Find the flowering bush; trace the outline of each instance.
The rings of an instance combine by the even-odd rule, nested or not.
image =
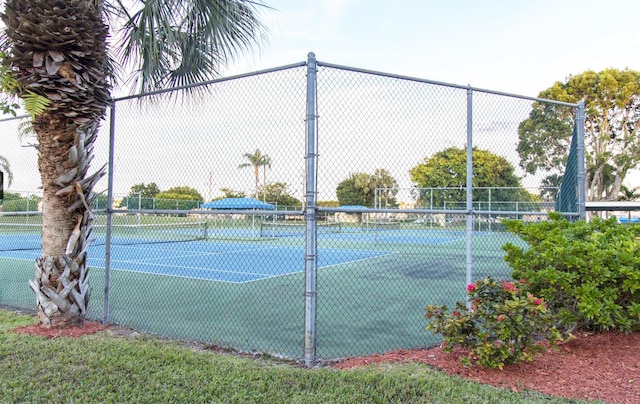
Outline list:
[[[535,342],[537,338],[547,339],[553,346],[562,338],[559,332],[553,325],[554,320],[544,300],[529,293],[525,279],[516,283],[505,281],[498,281],[490,277],[467,285],[469,307],[462,302],[457,302],[454,310],[450,314],[447,306],[427,306],[425,318],[429,321],[426,329],[443,335],[442,349],[448,353],[456,346],[470,348],[469,356],[462,359],[467,366],[476,361],[481,366],[502,369],[504,365],[532,359],[535,354],[544,348]]]

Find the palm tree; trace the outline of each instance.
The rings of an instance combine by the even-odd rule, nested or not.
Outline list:
[[[266,202],[266,184],[267,186],[266,177],[266,172],[267,168],[271,169],[271,158],[267,155],[263,155],[262,165],[263,169],[263,190],[264,188],[263,197],[263,201]]]
[[[378,189],[383,189],[380,196],[384,198],[385,204],[385,208],[388,207],[389,198],[397,194],[397,190],[391,188],[397,188],[397,181],[393,178],[388,170],[381,168],[375,170],[373,175],[362,173],[358,173],[353,176],[354,180],[354,184],[356,188],[360,189],[365,196],[365,200],[367,200],[374,204],[376,197],[376,193]],[[380,201],[380,206],[372,206],[375,207],[382,207],[382,201]]]
[[[255,188],[254,197],[258,198],[259,182],[259,175],[260,167],[264,167],[264,172],[263,177],[264,181],[264,185],[266,185],[266,168],[271,168],[271,158],[267,155],[261,153],[259,149],[256,149],[254,153],[246,153],[242,156],[248,161],[246,163],[242,163],[237,167],[240,169],[252,167],[254,172]]]
[[[398,184],[395,178],[393,178],[388,170],[380,168],[375,170],[373,177],[375,186],[375,189],[381,189],[380,195],[384,200],[385,204],[384,207],[388,209],[389,199],[394,197],[398,192]],[[382,201],[380,201],[380,206],[382,205]]]
[[[4,12],[0,15],[6,27],[0,42],[0,48],[9,51],[3,60],[20,84],[15,93],[24,100],[35,95],[50,102],[41,114],[34,115],[33,126],[37,135],[39,155],[38,162],[43,191],[42,256],[36,260],[35,278],[29,282],[36,296],[38,317],[44,326],[60,326],[80,324],[86,315],[89,298],[87,254],[93,219],[90,207],[96,196],[92,187],[104,174],[104,167],[88,176],[89,164],[99,124],[111,102],[111,89],[122,76],[125,67],[135,69],[131,77],[138,90],[147,91],[195,83],[215,77],[220,66],[259,42],[265,30],[255,14],[261,2],[246,0],[147,0],[115,1],[101,0],[59,0],[53,1],[5,0]],[[107,47],[107,38],[113,38],[112,49]]]

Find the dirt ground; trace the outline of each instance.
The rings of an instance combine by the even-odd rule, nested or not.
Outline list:
[[[560,397],[583,399],[597,399],[611,403],[640,404],[640,331],[629,335],[613,332],[599,334],[581,333],[576,335],[574,339],[559,345],[557,350],[551,349],[537,356],[534,361],[505,366],[504,370],[486,369],[476,366],[468,368],[461,365],[460,357],[466,354],[459,348],[450,353],[445,353],[439,348],[408,350],[399,350],[369,356],[344,359],[333,364],[335,368],[346,369],[380,363],[398,363],[406,361],[414,361],[423,362],[450,374],[518,392],[529,389]],[[15,328],[17,332],[54,338],[66,336],[77,337],[106,330],[110,327],[94,321],[86,321],[82,326],[62,329],[49,329],[36,325]]]

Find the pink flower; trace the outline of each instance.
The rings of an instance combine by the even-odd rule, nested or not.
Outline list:
[[[526,281],[523,277],[521,280],[520,278],[520,283],[522,284],[526,283]]]
[[[500,314],[497,318],[497,321],[500,322],[506,319],[506,316],[504,314]]]
[[[476,284],[475,283],[471,283],[467,285],[467,292],[469,293],[473,292],[476,288]]]
[[[514,284],[504,281],[503,280],[502,285],[505,291],[510,292],[516,293],[518,290],[515,286]]]
[[[454,317],[458,317],[462,314],[458,311],[455,311],[452,313]]]

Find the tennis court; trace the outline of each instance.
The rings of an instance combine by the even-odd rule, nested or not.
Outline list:
[[[126,271],[213,281],[240,283],[248,282],[301,272],[304,267],[304,248],[297,246],[275,245],[271,246],[258,244],[215,241],[187,241],[165,242],[127,238],[113,238],[114,247],[111,252],[110,269],[118,271]],[[10,236],[5,235],[0,237],[1,257],[33,261],[41,254],[39,250],[27,247],[41,244],[38,235]],[[373,259],[395,253],[390,251],[342,249],[324,249],[318,260],[318,267],[322,268]],[[101,243],[90,247],[88,266],[105,268],[105,245]],[[9,244],[17,247],[12,251],[7,251]]]
[[[243,283],[302,272],[304,268],[304,225],[268,226],[261,228],[243,226],[232,228],[215,227],[205,221],[178,221],[166,223],[118,224],[111,226],[111,238],[110,269],[120,271],[126,271],[220,282]],[[384,265],[379,258],[400,253],[413,246],[428,248],[464,242],[467,233],[459,230],[441,230],[408,228],[396,228],[319,226],[318,236],[320,249],[318,264],[319,269],[370,260],[371,264]],[[41,225],[2,223],[0,227],[0,257],[32,261],[40,255],[41,237]],[[93,240],[89,253],[89,267],[105,268],[106,225],[95,225],[91,236]],[[474,239],[490,237],[488,233],[475,232]]]
[[[111,273],[109,291],[110,321],[171,337],[209,341],[248,350],[259,348],[287,357],[299,356],[304,310],[302,295],[304,282],[305,254],[304,226],[296,225],[274,231],[273,225],[261,237],[251,221],[221,225],[222,220],[208,220],[206,226],[189,218],[143,217],[139,226],[136,217],[118,218],[119,224],[113,226],[110,265]],[[325,332],[318,336],[320,358],[385,351],[391,346],[433,345],[438,340],[424,331],[423,312],[426,304],[450,304],[464,297],[466,232],[462,230],[418,228],[369,228],[361,226],[343,226],[339,229],[319,228],[317,253],[319,294],[322,304],[318,311],[318,321],[325,330],[341,330],[340,333]],[[33,262],[40,253],[40,225],[0,225],[0,277],[7,290],[0,293],[0,301],[17,301],[29,308],[33,298],[27,284],[33,273]],[[474,277],[510,273],[501,259],[505,234],[475,232]],[[88,252],[92,289],[91,318],[102,318],[104,301],[105,231],[100,222],[91,234],[95,241]]]

